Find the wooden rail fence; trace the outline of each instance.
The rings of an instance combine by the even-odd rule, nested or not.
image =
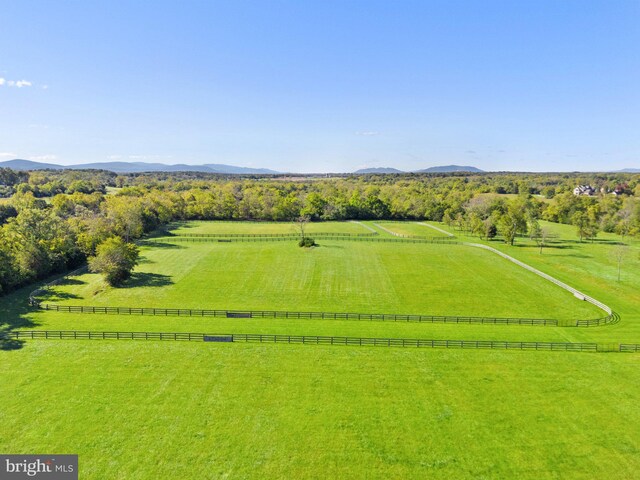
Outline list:
[[[160,340],[239,343],[276,343],[355,346],[433,348],[476,349],[553,351],[598,352],[598,344],[594,343],[497,341],[491,340],[458,340],[354,337],[301,335],[266,334],[232,334],[176,332],[79,331],[71,330],[21,330],[4,333],[3,337],[17,340],[24,339],[63,339],[138,340]],[[625,351],[639,351],[640,345],[633,345],[637,349],[631,350],[631,345],[626,345]]]

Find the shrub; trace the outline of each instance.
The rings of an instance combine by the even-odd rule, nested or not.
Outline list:
[[[314,239],[309,237],[304,237],[298,243],[300,247],[310,247],[317,246],[317,245]]]

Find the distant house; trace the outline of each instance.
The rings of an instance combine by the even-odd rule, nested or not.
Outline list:
[[[587,196],[591,196],[595,195],[596,191],[592,186],[588,185],[580,185],[575,188],[574,189],[573,193],[578,196],[581,195]]]
[[[624,183],[625,184],[620,184],[616,186],[613,192],[613,194],[617,196],[620,195],[627,193],[629,189],[628,184]]]

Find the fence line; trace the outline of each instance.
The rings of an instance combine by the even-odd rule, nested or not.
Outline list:
[[[403,238],[424,238],[418,236],[406,235],[400,234],[384,227],[378,223],[373,223],[373,225],[390,234],[393,236]]]
[[[206,238],[281,238],[293,238],[297,239],[301,237],[300,233],[225,233],[173,233],[168,236],[183,237]],[[305,236],[314,237],[374,237],[378,235],[378,233],[343,233],[319,232],[305,232]]]
[[[439,238],[445,238],[449,243],[453,239],[454,235],[448,235],[444,237],[438,236],[429,236],[413,235],[401,234],[393,231],[383,226],[378,223],[372,223],[377,227],[395,237],[406,239],[430,239],[428,240]],[[398,223],[403,223],[401,222],[395,222]],[[390,221],[386,223],[391,223]]]
[[[300,335],[266,334],[233,334],[177,332],[136,332],[104,331],[44,330],[22,330],[4,333],[4,338],[23,339],[89,339],[112,340],[161,340],[240,343],[272,343],[361,346],[407,347],[421,348],[489,349],[512,350],[559,351],[598,352],[598,343],[544,342],[527,342],[484,340],[454,340],[356,337]]]
[[[640,344],[620,344],[619,347],[619,351],[622,352],[634,352],[632,353],[640,352]]]
[[[235,318],[244,318],[307,319],[338,320],[384,321],[399,322],[434,323],[477,324],[539,326],[575,326],[575,321],[567,321],[566,325],[556,319],[518,318],[489,317],[451,316],[440,316],[397,314],[386,314],[335,312],[266,311],[256,310],[191,309],[163,308],[92,306],[62,305],[43,303],[34,298],[31,305],[47,310],[69,313],[154,316],[173,316]]]
[[[433,225],[422,222],[417,222],[417,224],[431,228],[444,234],[449,237],[454,237],[455,235],[445,230],[440,228]]]
[[[490,251],[549,281],[566,290],[574,294],[575,297],[588,302],[609,314],[601,319],[587,320],[578,320],[576,326],[596,326],[619,321],[619,316],[613,312],[611,308],[605,304],[587,295],[559,280],[529,265],[494,248],[482,244],[462,242],[462,245],[475,247]]]
[[[322,238],[326,240],[358,241],[363,242],[394,243],[402,243],[407,244],[411,243],[434,244],[447,244],[451,245],[461,243],[450,237],[390,238],[380,238],[373,236],[370,237],[366,236],[350,237],[340,236],[323,236]],[[223,243],[234,242],[266,242],[289,241],[299,239],[300,235],[294,235],[286,237],[222,237],[218,238],[214,237],[191,237],[174,235],[176,236],[158,237],[151,240],[156,240],[165,239],[173,241],[194,242],[219,242]],[[313,237],[315,235],[311,234],[307,236]]]
[[[414,238],[418,239],[431,238],[442,238],[440,237],[426,236],[406,234],[401,234],[393,231],[385,227],[378,223],[372,223],[376,226],[386,232],[396,237],[403,238]],[[444,234],[446,238],[447,237],[452,239],[456,236],[439,228],[422,222],[414,222],[415,224],[432,228],[433,229]],[[400,221],[386,221],[383,223],[396,223],[400,224],[407,223]]]
[[[357,224],[375,234],[376,235],[378,235],[378,233],[376,230],[369,226],[365,224],[360,221],[354,220],[349,220],[350,223],[354,223]]]
[[[590,327],[617,323],[620,317],[608,306],[545,273],[494,248],[482,244],[454,241],[451,237],[411,238],[407,239],[356,237],[335,237],[335,239],[377,242],[420,243],[435,243],[458,244],[479,248],[490,251],[551,282],[572,293],[578,298],[593,304],[607,313],[605,317],[584,320],[564,321],[549,319],[441,316],[349,313],[323,312],[255,311],[149,308],[70,306],[41,303],[36,297],[68,277],[86,270],[86,265],[31,292],[29,299],[30,305],[49,310],[63,311],[71,313],[95,313],[141,315],[184,316],[206,316],[236,318],[285,318],[308,319],[361,320],[372,320],[441,323],[460,323],[501,324]],[[172,236],[173,240],[198,242],[207,241],[229,242],[234,241],[288,241],[289,238],[279,237],[235,238],[205,238]]]

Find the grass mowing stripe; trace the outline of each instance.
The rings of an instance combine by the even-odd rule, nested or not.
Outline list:
[[[324,241],[320,247],[308,250],[289,244],[175,244],[166,242],[164,247],[152,246],[143,247],[143,261],[125,288],[106,288],[98,275],[88,274],[72,278],[70,284],[57,286],[47,300],[69,305],[136,305],[163,308],[249,310],[342,311],[409,314],[427,314],[435,316],[548,318],[547,313],[552,310],[560,320],[598,317],[597,309],[578,301],[570,294],[539,280],[535,275],[507,262],[495,262],[492,254],[453,247],[405,244],[401,246],[355,242],[347,244],[336,241]]]

